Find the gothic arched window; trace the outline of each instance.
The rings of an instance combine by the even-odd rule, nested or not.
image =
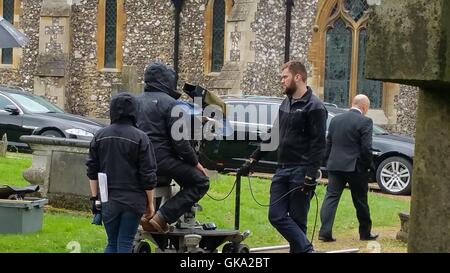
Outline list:
[[[324,31],[325,52],[324,53],[325,62],[324,77],[324,101],[334,103],[341,107],[349,107],[351,102],[351,98],[357,94],[366,94],[370,99],[372,108],[382,108],[382,94],[383,86],[382,82],[367,80],[364,78],[365,56],[365,52],[367,37],[367,31],[366,29],[368,17],[367,12],[368,6],[366,0],[334,0],[334,6],[330,11],[327,19]]]

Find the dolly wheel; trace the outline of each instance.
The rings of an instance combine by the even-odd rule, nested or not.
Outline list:
[[[133,253],[151,253],[151,248],[149,243],[143,240],[134,245],[133,249]]]
[[[222,249],[222,253],[234,253],[234,245],[232,243],[228,243],[224,245]]]
[[[235,253],[250,253],[250,249],[248,245],[244,244],[239,244],[236,248]]]

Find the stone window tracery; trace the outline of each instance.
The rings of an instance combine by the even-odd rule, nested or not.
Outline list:
[[[334,103],[341,107],[349,107],[353,96],[360,93],[368,95],[372,103],[373,108],[382,108],[382,83],[377,81],[372,81],[364,79],[365,51],[367,36],[366,26],[367,22],[367,14],[368,6],[366,0],[337,0],[330,17],[327,25],[325,45],[325,68],[324,99],[328,102]]]
[[[314,79],[319,89],[322,87],[324,101],[336,104],[341,107],[350,107],[351,99],[357,94],[367,94],[371,101],[371,107],[378,109],[383,108],[383,83],[376,81],[366,80],[364,76],[365,58],[365,51],[368,34],[367,29],[368,13],[367,15],[368,6],[366,0],[327,0],[322,6],[314,30],[317,34],[314,34],[312,47],[317,47],[312,50],[312,59],[313,65],[317,74]]]

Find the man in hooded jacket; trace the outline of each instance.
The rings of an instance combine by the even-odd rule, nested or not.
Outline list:
[[[172,111],[179,103],[177,101],[181,94],[176,91],[175,71],[171,67],[159,62],[155,62],[146,67],[144,74],[145,88],[143,93],[138,98],[139,104],[138,127],[147,134],[154,146],[157,163],[157,175],[172,178],[181,186],[181,191],[162,205],[152,219],[144,217],[141,222],[144,229],[148,231],[164,232],[168,232],[168,224],[174,223],[186,212],[190,211],[191,207],[205,195],[209,188],[209,179],[205,170],[199,162],[196,154],[188,139],[179,139],[173,136],[172,129],[175,123],[179,120],[180,116],[173,116]]]
[[[121,93],[111,99],[110,110],[111,125],[99,130],[91,141],[87,163],[87,175],[90,180],[92,214],[99,214],[95,201],[99,200],[98,173],[103,173],[107,174],[108,201],[101,206],[101,212],[108,239],[108,244],[104,253],[131,253],[134,238],[141,218],[144,213],[150,217],[154,214],[153,191],[157,181],[156,170],[156,162],[152,145],[146,134],[136,127],[137,103],[136,99],[133,95],[126,93]]]

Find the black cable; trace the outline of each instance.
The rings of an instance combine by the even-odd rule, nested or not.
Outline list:
[[[267,205],[261,204],[256,198],[253,192],[253,190],[251,184],[250,176],[248,176],[248,179],[250,192],[254,201],[259,205],[263,207],[268,207],[272,206],[276,204],[286,197],[291,193],[296,190],[300,190],[303,186],[299,186],[289,191],[278,199],[272,203],[270,203]],[[319,203],[317,194],[313,190],[311,200],[313,196],[314,196],[316,200],[316,211],[313,229],[312,235],[310,243],[313,245],[313,242],[317,225]],[[229,197],[233,191],[237,183],[237,179],[236,179],[231,190],[230,191],[224,198],[220,199],[215,198],[208,194],[206,195],[215,201],[223,201]]]
[[[215,198],[210,195],[207,192],[207,196],[211,198],[212,200],[220,202],[221,201],[223,201],[229,197],[233,191],[237,183],[237,179],[236,179],[233,185],[233,186],[230,191],[224,198],[220,199]]]
[[[302,186],[297,187],[291,190],[279,198],[279,199],[268,205],[261,204],[255,197],[252,188],[251,183],[250,176],[248,176],[248,179],[250,191],[253,199],[257,204],[263,207],[269,207],[272,205],[274,205],[281,201],[281,200],[294,191],[302,188]],[[314,237],[317,224],[319,203],[317,193],[316,195],[315,191],[312,191],[312,193],[311,200],[313,196],[314,196],[316,200],[316,211],[315,218],[312,235],[311,242],[311,246],[313,243]]]
[[[319,204],[318,197],[315,191],[312,191],[312,193],[315,197],[316,201],[316,212],[314,224],[313,229],[311,241],[311,245],[313,245],[313,242],[316,228],[317,224],[318,215],[319,211],[318,212]]]
[[[288,196],[288,195],[296,190],[298,190],[302,188],[302,186],[297,187],[292,189],[278,199],[272,203],[270,203],[267,205],[262,204],[256,200],[256,199],[253,192],[250,179],[250,176],[248,176],[249,186],[252,197],[255,202],[259,205],[263,207],[269,207],[274,205],[278,203],[283,199]]]

